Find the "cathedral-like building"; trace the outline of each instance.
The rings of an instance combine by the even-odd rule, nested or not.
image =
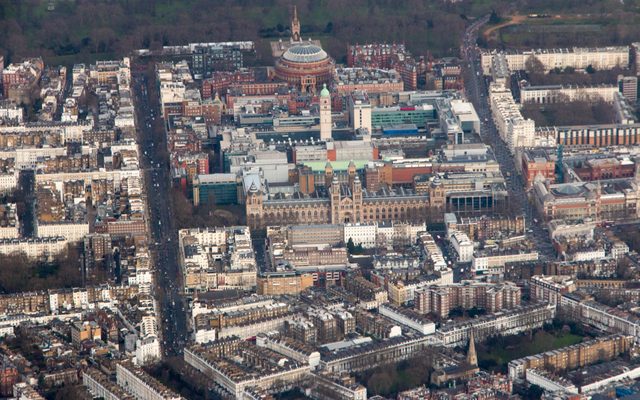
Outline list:
[[[290,197],[269,196],[252,184],[247,194],[246,203],[247,224],[254,228],[264,227],[270,225],[293,224],[333,224],[390,221],[394,222],[422,220],[427,220],[432,206],[430,198],[439,198],[444,196],[443,190],[436,182],[427,193],[417,193],[410,189],[399,188],[395,189],[383,188],[376,192],[369,192],[364,188],[356,171],[355,165],[351,163],[348,170],[348,181],[341,183],[337,177],[332,175],[332,170],[328,167],[325,173],[328,186],[307,195],[299,192]]]

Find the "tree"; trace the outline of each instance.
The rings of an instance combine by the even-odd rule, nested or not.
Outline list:
[[[525,62],[525,69],[527,73],[532,74],[544,74],[545,70],[544,64],[536,57],[532,55],[530,55]]]
[[[355,245],[352,238],[350,237],[348,241],[346,246],[349,254],[354,254],[355,249]]]
[[[593,74],[597,71],[596,70],[592,65],[588,65],[586,69],[584,70],[589,74]]]
[[[489,20],[489,23],[492,24],[499,24],[501,21],[502,20],[498,14],[495,10],[492,10]]]
[[[537,385],[531,385],[528,389],[525,396],[525,399],[536,400],[540,399],[545,391],[539,386]]]

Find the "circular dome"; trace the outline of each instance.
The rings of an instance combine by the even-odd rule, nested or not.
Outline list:
[[[300,63],[306,63],[322,61],[328,57],[327,53],[321,48],[313,44],[300,44],[290,48],[283,54],[282,58],[288,61]]]

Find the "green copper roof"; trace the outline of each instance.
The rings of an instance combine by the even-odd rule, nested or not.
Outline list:
[[[323,88],[320,93],[320,96],[323,97],[330,97],[330,93],[328,89],[327,88],[326,84],[327,83],[323,84]]]

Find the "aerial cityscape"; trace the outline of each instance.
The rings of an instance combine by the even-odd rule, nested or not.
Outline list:
[[[0,5],[0,399],[103,400],[332,400],[639,399],[640,389],[640,5],[637,1],[469,0],[264,0],[104,0],[24,0]]]

